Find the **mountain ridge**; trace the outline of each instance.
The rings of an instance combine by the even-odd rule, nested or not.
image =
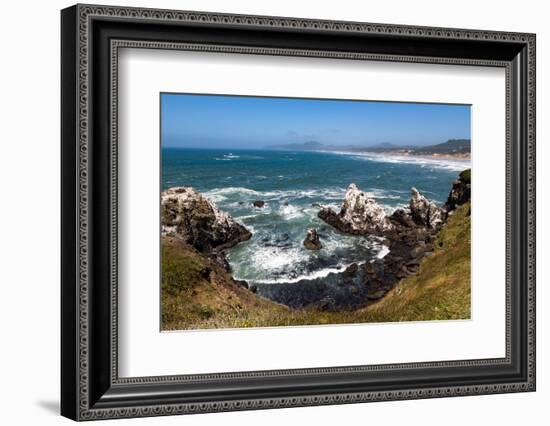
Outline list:
[[[370,146],[361,146],[351,145],[343,146],[325,145],[317,141],[310,141],[303,143],[293,143],[287,144],[269,145],[265,147],[266,149],[304,151],[339,151],[362,152],[388,153],[410,155],[423,155],[436,156],[440,155],[463,156],[469,155],[471,151],[471,139],[450,139],[446,141],[438,144],[422,146],[402,145],[398,145],[388,142],[384,142]]]

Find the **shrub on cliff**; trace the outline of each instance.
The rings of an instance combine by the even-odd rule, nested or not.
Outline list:
[[[471,182],[471,169],[467,169],[460,173],[459,176],[460,180],[464,182],[465,183],[470,184]]]

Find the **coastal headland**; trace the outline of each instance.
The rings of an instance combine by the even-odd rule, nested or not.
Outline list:
[[[359,259],[346,267],[323,276],[274,284],[250,282],[234,278],[226,251],[250,239],[254,233],[215,205],[212,200],[190,187],[169,188],[161,193],[162,249],[162,330],[249,327],[450,319],[466,319],[470,317],[470,203],[471,181],[470,170],[464,170],[454,181],[444,204],[439,206],[413,187],[408,205],[388,212],[378,204],[375,198],[350,181],[339,211],[331,206],[319,205],[317,216],[328,226],[343,234],[376,239],[384,247],[375,258]],[[305,228],[303,250],[321,250],[324,236],[315,229]],[[263,209],[262,199],[253,208]]]

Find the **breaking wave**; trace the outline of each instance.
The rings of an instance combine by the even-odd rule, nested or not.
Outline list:
[[[368,153],[333,152],[334,154],[343,155],[355,158],[378,162],[401,164],[411,164],[419,166],[422,168],[428,167],[452,171],[463,171],[463,170],[471,167],[471,160],[461,160],[423,157],[419,156],[393,155],[386,154]]]

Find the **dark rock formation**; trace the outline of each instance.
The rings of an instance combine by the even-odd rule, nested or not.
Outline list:
[[[315,228],[310,228],[312,229],[309,229],[305,238],[303,242],[303,244],[307,249],[312,250],[318,250],[322,248],[322,245],[320,241],[319,236],[317,233]]]
[[[243,287],[244,288],[249,289],[249,286],[247,281],[245,280],[238,280],[234,279],[233,281],[237,284]]]
[[[390,220],[394,222],[398,225],[400,225],[406,227],[414,227],[415,225],[414,221],[409,213],[404,210],[405,209],[399,208],[394,211],[390,217]]]
[[[352,277],[356,275],[359,269],[359,267],[357,263],[354,263],[349,266],[346,269],[343,274],[347,276],[348,276]]]
[[[323,208],[318,212],[318,217],[342,232],[359,235],[380,234],[392,229],[393,225],[387,216],[384,209],[372,198],[371,198],[364,192],[359,190],[357,186],[352,183],[349,186],[345,195],[343,204],[339,213],[334,212],[331,208]]]
[[[458,206],[470,201],[471,195],[471,168],[460,173],[459,179],[453,181],[453,185],[446,202],[444,206],[448,213],[453,210]]]
[[[363,268],[358,267],[355,273],[343,271],[339,273],[330,273],[324,277],[301,280],[297,282],[274,284],[257,284],[257,291],[259,295],[276,302],[281,303],[295,309],[301,309],[306,308],[327,311],[335,311],[355,309],[365,305],[369,290],[365,283],[366,275]]]
[[[210,255],[209,257],[216,263],[222,267],[226,272],[231,272],[231,267],[228,261],[225,253],[223,250],[219,251],[218,250],[214,250]]]
[[[259,208],[263,208],[265,205],[265,201],[259,200],[253,201],[253,206]]]
[[[191,245],[201,252],[211,252],[215,250],[219,251],[233,246],[242,241],[249,240],[252,234],[242,225],[235,221],[232,217],[218,209],[215,204],[193,189],[184,187],[175,187],[162,192],[161,197],[161,207],[162,235],[176,237]]]

